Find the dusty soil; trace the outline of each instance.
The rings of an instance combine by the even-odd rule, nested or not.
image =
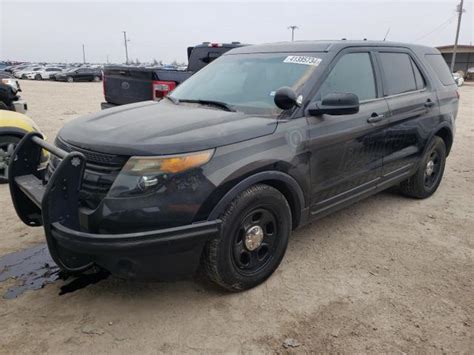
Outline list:
[[[277,272],[263,285],[242,294],[226,294],[199,279],[174,283],[134,283],[110,278],[75,292],[59,296],[60,281],[10,300],[0,299],[0,353],[199,353],[246,352],[403,353],[474,353],[474,109],[474,84],[461,87],[461,104],[454,147],[447,163],[445,177],[437,193],[429,199],[421,201],[404,198],[393,192],[382,193],[295,232],[284,260]],[[23,81],[24,97],[29,102],[30,114],[44,130],[51,140],[64,122],[86,113],[99,110],[102,93],[101,83],[64,83]],[[17,218],[11,204],[7,186],[0,187],[1,218],[0,256],[44,242],[42,230],[25,227]],[[16,280],[0,283],[0,294],[4,293]]]

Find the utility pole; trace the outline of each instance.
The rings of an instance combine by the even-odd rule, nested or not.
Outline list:
[[[126,53],[126,64],[130,63],[129,62],[128,51],[128,47],[127,43],[129,40],[127,39],[127,35],[126,31],[122,31],[124,35],[125,55]]]
[[[452,57],[451,64],[451,72],[454,72],[454,68],[456,55],[460,30],[461,21],[463,12],[464,12],[463,5],[463,1],[465,0],[461,0],[460,3],[457,8],[457,12],[459,13],[456,33],[455,40]]]
[[[299,27],[295,25],[290,25],[292,26],[288,26],[288,29],[291,29],[291,41],[294,41],[294,31],[297,29],[299,29]]]
[[[383,41],[387,41],[386,40],[390,32],[391,28],[389,27],[387,30],[387,31],[384,37]]]
[[[84,65],[86,62],[85,47],[85,46],[86,45],[82,44],[83,59],[83,61]]]

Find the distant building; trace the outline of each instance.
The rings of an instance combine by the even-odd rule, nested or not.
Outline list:
[[[467,75],[468,68],[474,68],[474,45],[458,45],[457,48],[454,68],[454,72],[461,70]],[[442,54],[449,67],[451,65],[451,61],[454,47],[454,45],[449,45],[445,46],[436,47]]]

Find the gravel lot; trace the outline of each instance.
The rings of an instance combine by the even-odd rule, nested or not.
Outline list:
[[[136,283],[110,278],[72,293],[58,296],[61,280],[36,291],[29,291],[15,299],[0,299],[0,353],[204,353],[241,352],[422,353],[474,353],[474,84],[461,87],[461,104],[453,150],[448,159],[444,180],[434,197],[421,201],[404,198],[393,192],[382,193],[295,232],[284,260],[274,276],[261,286],[242,294],[227,294],[199,279],[172,283]],[[62,125],[75,117],[99,110],[103,86],[99,83],[67,83],[22,81],[23,96],[29,103],[29,114],[52,140]],[[45,242],[41,228],[28,228],[19,221],[12,207],[7,186],[0,187],[1,219],[0,256]],[[17,280],[8,280],[0,284],[2,296]],[[285,348],[283,342],[293,339],[293,347]]]

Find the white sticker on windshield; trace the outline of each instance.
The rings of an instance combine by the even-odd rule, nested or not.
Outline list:
[[[283,62],[286,63],[302,64],[305,65],[317,66],[321,63],[322,59],[314,57],[306,56],[287,56],[284,60]]]

